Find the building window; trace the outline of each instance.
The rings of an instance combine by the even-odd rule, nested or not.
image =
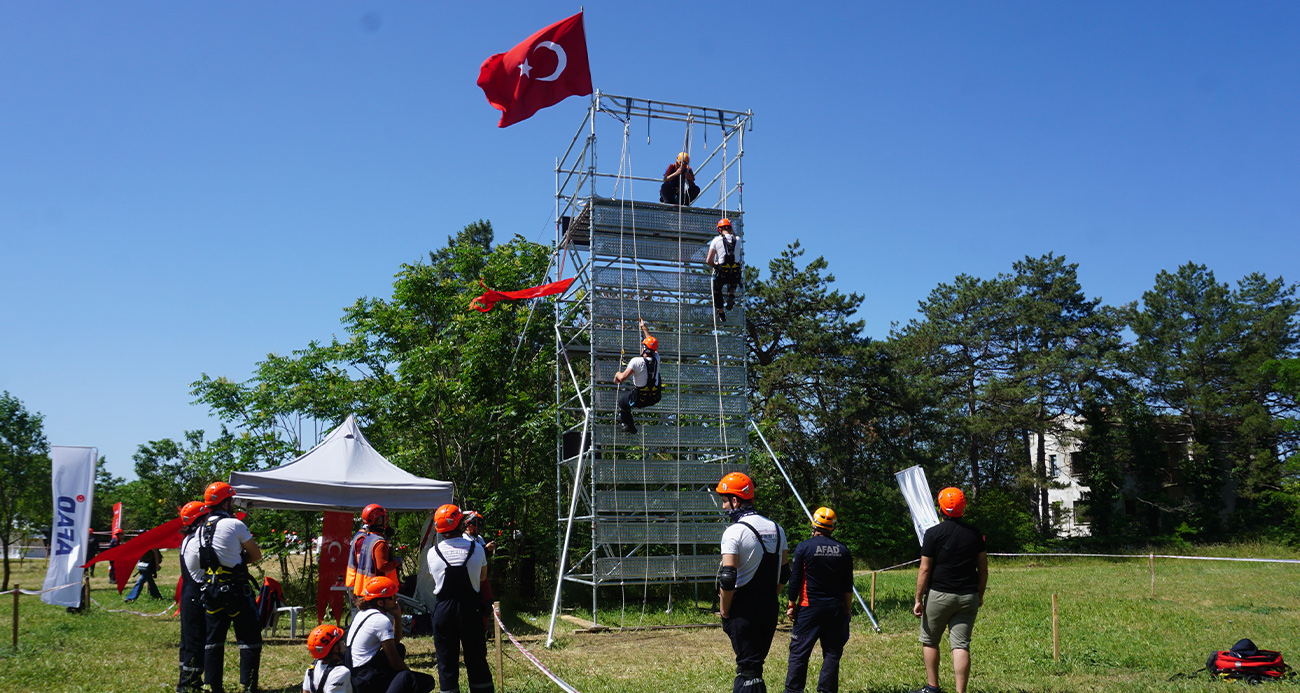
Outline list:
[[[1057,455],[1053,454],[1049,456],[1049,474],[1050,478],[1057,478],[1059,475],[1059,469],[1057,459]]]

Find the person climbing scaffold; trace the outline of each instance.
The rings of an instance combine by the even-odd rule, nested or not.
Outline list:
[[[690,157],[688,153],[684,151],[678,154],[676,162],[669,165],[663,177],[660,193],[660,203],[690,206],[700,193],[700,189],[696,183],[693,170],[689,165]]]
[[[720,322],[726,321],[726,311],[732,309],[735,302],[737,288],[741,285],[743,278],[741,242],[732,232],[732,222],[724,217],[717,224],[718,236],[710,241],[704,263],[713,269],[712,292],[714,308]],[[723,287],[728,289],[724,305]]]
[[[634,388],[620,396],[618,404],[620,422],[625,433],[636,434],[638,430],[632,418],[631,409],[649,407],[659,402],[662,395],[662,386],[660,376],[660,359],[658,353],[658,341],[648,330],[645,321],[641,318],[639,325],[643,335],[641,355],[630,360],[626,369],[615,376],[613,381],[616,385],[620,385],[629,378],[633,379]]]
[[[754,503],[754,484],[744,473],[734,472],[725,476],[716,487],[716,493],[722,496],[722,507],[733,523],[724,531],[721,543],[722,558],[718,578],[720,613],[724,631],[730,638],[736,658],[736,675],[733,682],[733,693],[767,693],[762,670],[774,636],[778,618],[777,593],[790,577],[786,536],[780,525],[758,513]]]

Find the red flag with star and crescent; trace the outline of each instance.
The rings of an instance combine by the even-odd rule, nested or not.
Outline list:
[[[539,110],[556,104],[569,96],[591,95],[592,89],[582,12],[539,31],[507,52],[491,56],[482,65],[477,83],[483,90],[490,104],[503,113],[497,127],[505,127],[528,118]]]

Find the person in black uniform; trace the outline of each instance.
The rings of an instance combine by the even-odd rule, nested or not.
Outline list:
[[[940,653],[938,647],[945,629],[949,632],[957,693],[965,693],[970,671],[970,639],[978,610],[982,604],[988,577],[987,556],[984,537],[977,529],[959,519],[964,513],[966,505],[963,491],[949,486],[938,494],[938,504],[945,520],[926,531],[923,540],[913,613],[921,621],[920,638],[928,683],[917,693],[942,693],[938,678]]]
[[[823,654],[823,661],[816,689],[819,693],[835,693],[838,689],[839,666],[844,647],[848,639],[852,593],[852,556],[845,545],[831,538],[836,522],[835,512],[823,506],[814,513],[812,523],[813,536],[798,545],[794,551],[788,593],[787,615],[793,623],[785,688],[786,693],[801,693],[805,688],[808,664],[813,646],[820,640]]]
[[[479,591],[487,575],[486,555],[477,542],[463,534],[463,514],[455,504],[444,504],[435,513],[435,527],[442,540],[429,550],[427,563],[434,579],[436,601],[433,617],[434,640],[440,692],[459,691],[459,660],[463,652],[469,688],[476,693],[492,693],[494,686],[488,663],[482,616],[484,605]]]
[[[206,634],[206,616],[202,601],[202,588],[204,577],[199,558],[198,521],[209,514],[209,508],[201,501],[193,501],[184,505],[180,512],[182,539],[180,550],[181,558],[181,597],[178,610],[180,625],[179,667],[180,673],[176,693],[197,693],[201,690]]]
[[[228,630],[233,625],[240,655],[240,684],[244,693],[257,692],[262,644],[261,625],[256,604],[257,591],[247,567],[261,559],[261,550],[245,524],[232,515],[235,490],[225,482],[214,482],[205,489],[205,503],[211,511],[199,531],[199,560],[205,574],[203,601],[206,617],[206,632],[204,655],[204,681],[213,693],[223,693],[224,651]]]
[[[785,533],[775,522],[760,515],[754,505],[754,486],[751,479],[743,473],[733,472],[723,478],[715,488],[733,524],[724,531],[721,544],[722,559],[718,577],[720,613],[724,631],[730,638],[736,658],[736,675],[733,681],[733,693],[766,693],[763,668],[776,628],[778,617],[777,596],[781,586],[787,582],[790,574]]]

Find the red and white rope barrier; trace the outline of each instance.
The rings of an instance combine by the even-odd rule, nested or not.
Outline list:
[[[548,678],[566,693],[580,693],[577,689],[553,673],[519,642],[513,634],[509,632],[501,618],[499,610],[494,604],[493,615],[502,631],[523,655]]]

